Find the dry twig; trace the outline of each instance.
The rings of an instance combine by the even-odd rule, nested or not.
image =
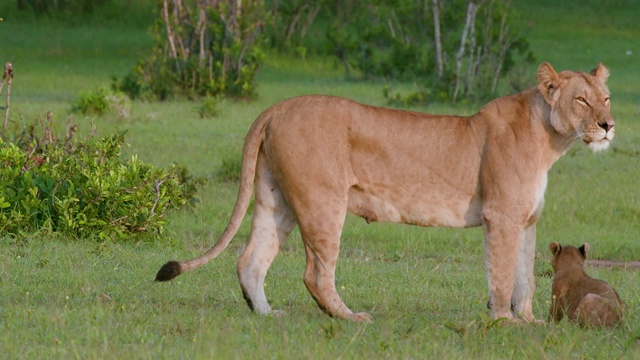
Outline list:
[[[2,83],[0,85],[0,94],[6,81],[7,85],[6,105],[5,110],[5,118],[2,131],[2,138],[5,138],[6,128],[8,123],[10,104],[10,92],[12,80],[14,75],[13,70],[12,63],[8,61],[5,65],[2,79]]]
[[[156,194],[156,198],[152,207],[150,211],[149,218],[151,218],[154,214],[161,195],[160,192],[160,185],[162,185],[166,180],[167,179],[160,181],[156,180],[154,186],[154,190]]]

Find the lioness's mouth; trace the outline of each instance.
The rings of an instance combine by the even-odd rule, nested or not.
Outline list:
[[[604,150],[608,148],[612,140],[615,135],[615,131],[612,126],[612,128],[595,133],[587,132],[580,137],[586,145],[595,152]]]
[[[610,138],[604,138],[600,140],[590,142],[585,139],[584,141],[591,150],[595,152],[606,150],[609,146],[611,142]]]

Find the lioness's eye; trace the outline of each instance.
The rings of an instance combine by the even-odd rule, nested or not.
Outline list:
[[[589,105],[585,98],[584,98],[580,96],[575,99],[579,102],[584,104],[585,105]]]

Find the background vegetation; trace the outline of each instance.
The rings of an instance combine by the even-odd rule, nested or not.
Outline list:
[[[194,210],[169,213],[168,235],[159,240],[95,241],[35,231],[21,236],[0,234],[0,347],[7,358],[249,358],[373,358],[639,358],[640,334],[638,272],[632,269],[588,268],[591,275],[611,282],[629,307],[629,320],[618,329],[584,330],[567,323],[537,327],[494,327],[488,317],[480,230],[427,229],[405,226],[365,223],[349,216],[345,230],[337,279],[338,292],[353,309],[371,312],[374,324],[357,324],[331,319],[318,310],[301,281],[304,259],[299,233],[292,235],[267,277],[267,293],[273,307],[286,310],[290,316],[275,318],[252,315],[244,304],[235,273],[235,261],[248,234],[248,220],[227,252],[207,266],[165,285],[151,282],[157,270],[166,260],[190,258],[210,246],[225,227],[238,189],[234,182],[221,180],[233,175],[246,130],[258,114],[274,102],[299,94],[320,93],[347,96],[366,103],[384,105],[383,80],[356,82],[346,79],[343,64],[322,54],[295,52],[267,52],[258,77],[255,101],[219,100],[216,117],[201,116],[204,103],[175,99],[163,102],[134,100],[130,116],[72,114],[80,135],[88,135],[95,123],[97,137],[127,129],[129,136],[122,153],[164,168],[175,162],[187,165],[191,173],[211,180],[200,194],[201,201]],[[550,241],[574,244],[591,243],[594,257],[622,261],[640,259],[640,193],[638,189],[640,144],[638,49],[640,5],[636,0],[608,1],[604,12],[600,1],[564,2],[541,0],[515,2],[533,52],[540,61],[549,61],[558,69],[590,70],[601,60],[613,72],[609,82],[618,132],[612,150],[594,155],[578,143],[551,171],[546,205],[538,230],[536,273],[538,288],[534,302],[534,314],[544,318],[549,304],[551,278],[547,246]],[[121,2],[129,7],[125,17],[108,6],[100,12],[59,18],[20,13],[12,6],[0,5],[0,62],[14,62],[11,113],[31,121],[51,110],[59,118],[66,117],[83,93],[110,86],[112,77],[123,77],[155,46],[147,31],[154,18],[146,13],[148,2]],[[453,106],[436,102],[413,109],[442,113],[472,113],[479,107],[470,103]],[[526,83],[533,84],[536,64],[526,65]],[[393,88],[414,91],[414,84],[397,83]],[[63,124],[53,130],[64,132]]]

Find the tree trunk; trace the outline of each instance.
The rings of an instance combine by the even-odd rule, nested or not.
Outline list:
[[[513,43],[512,39],[508,37],[508,33],[509,29],[507,22],[507,14],[505,11],[502,15],[499,38],[498,43],[499,41],[500,50],[498,56],[498,61],[495,70],[492,83],[491,92],[495,94],[496,93],[501,71],[503,66],[507,51]]]
[[[466,20],[461,37],[460,46],[456,56],[456,72],[455,70],[456,81],[453,95],[452,99],[455,103],[460,90],[460,86],[462,79],[462,61],[465,54],[468,34],[473,23],[474,23],[477,12],[478,6],[473,2],[469,2],[467,9]]]
[[[467,69],[465,83],[466,81],[464,93],[467,94],[471,91],[473,84],[474,77],[476,70],[474,62],[474,53],[476,49],[476,39],[475,24],[476,16],[473,16],[472,21],[470,26],[469,41],[470,41],[467,62]],[[478,9],[476,7],[476,14]],[[481,5],[477,5],[478,7]],[[478,59],[479,61],[482,59]]]
[[[434,22],[434,39],[436,51],[436,59],[437,73],[438,79],[442,80],[443,72],[443,62],[442,47],[440,20],[439,0],[432,0],[432,6]]]

